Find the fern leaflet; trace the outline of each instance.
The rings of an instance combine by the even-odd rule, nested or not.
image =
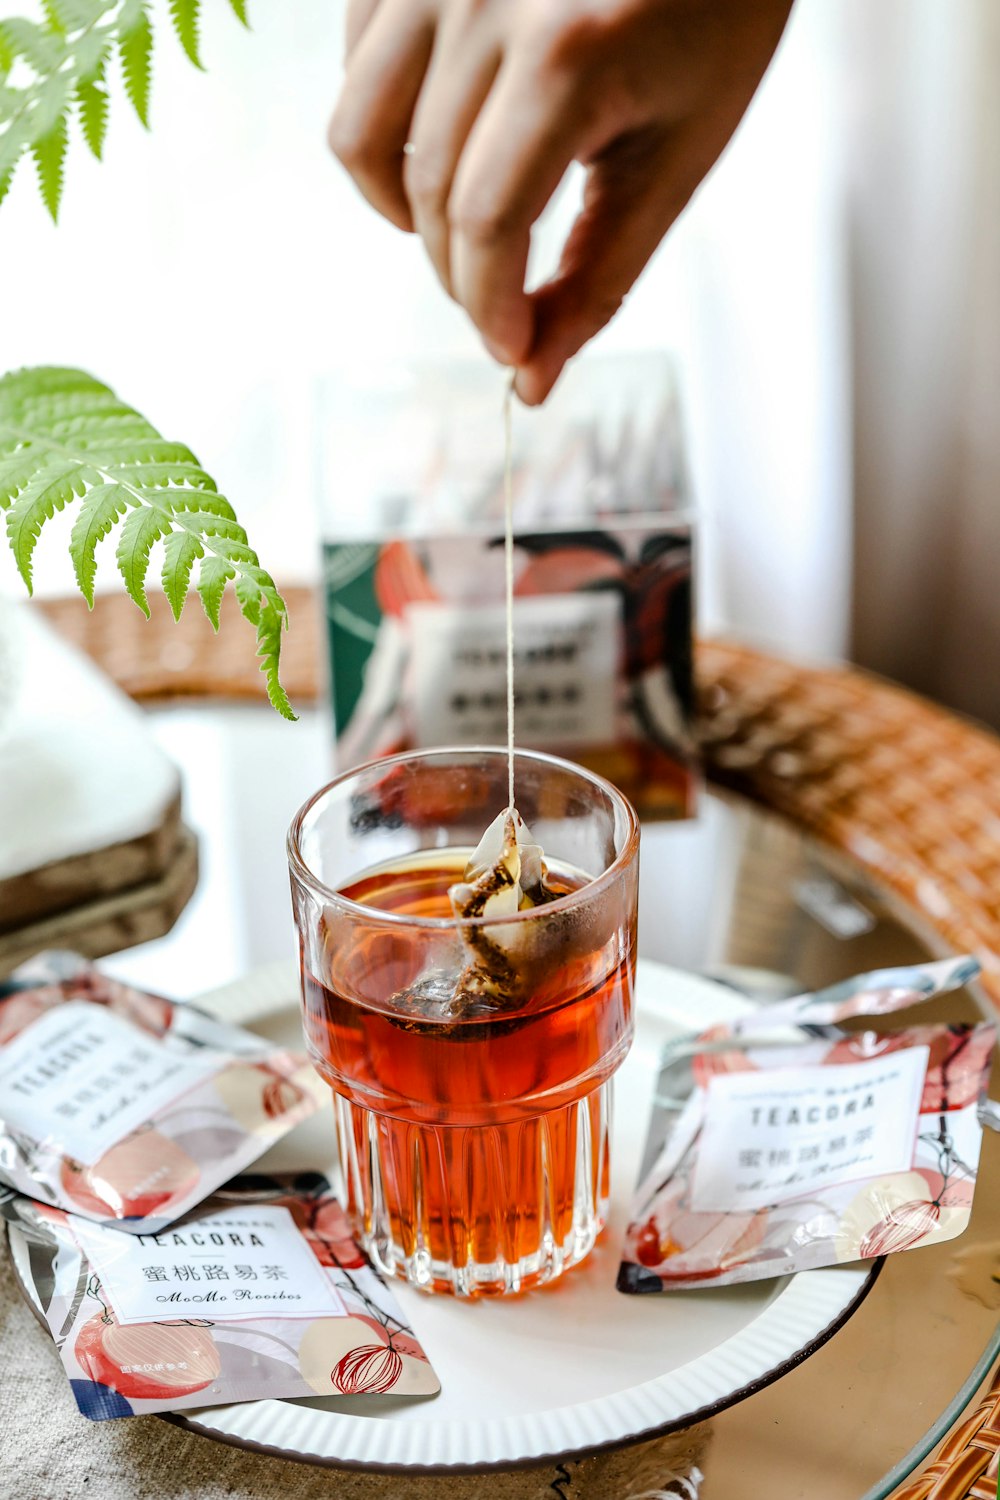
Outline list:
[[[5,512],[8,543],[30,594],[33,554],[45,522],[74,502],[82,501],[71,531],[70,551],[78,585],[91,607],[94,601],[97,546],[119,527],[115,559],[130,598],[149,616],[146,584],[153,548],[162,543],[162,584],[173,615],[180,617],[197,566],[195,587],[212,626],[218,630],[221,601],[230,582],[242,614],[256,629],[259,662],[271,703],[286,719],[296,718],[279,678],[281,635],[287,624],[287,608],[270,575],[264,570],[228,500],[218,494],[213,480],[184,445],[165,441],[139,413],[124,405],[108,387],[79,370],[44,367],[16,370],[0,378],[0,511]]]
[[[36,164],[42,196],[53,221],[57,220],[63,185],[63,168],[68,139],[65,115],[60,115],[51,129],[33,142],[32,151]]]
[[[93,608],[96,573],[96,548],[99,542],[108,536],[119,519],[129,509],[131,497],[125,488],[117,484],[104,483],[93,486],[87,493],[71,532],[70,550],[78,585],[89,606]]]
[[[101,159],[107,127],[109,104],[104,77],[105,57],[102,58],[96,69],[88,76],[80,79],[77,85],[76,94],[81,131],[90,150],[96,158]]]
[[[142,124],[148,128],[152,57],[153,35],[144,0],[127,0],[122,12],[118,43],[123,77],[126,93]]]
[[[199,22],[200,0],[168,0],[169,12],[176,32],[183,48],[190,61],[200,69],[202,65],[199,55]]]
[[[236,577],[235,570],[223,559],[215,555],[204,560],[199,570],[197,589],[205,611],[215,630],[218,630],[221,602],[227,583]]]
[[[164,539],[164,556],[162,572],[162,585],[175,619],[179,619],[189,589],[194,562],[204,557],[204,548],[197,537],[187,532],[170,531]]]

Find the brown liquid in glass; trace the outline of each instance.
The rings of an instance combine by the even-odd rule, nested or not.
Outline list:
[[[341,943],[336,911],[323,916],[327,971],[322,977],[303,972],[306,1034],[319,1066],[336,1093],[361,1109],[337,1109],[349,1210],[365,1233],[378,1237],[378,1223],[391,1225],[391,1259],[423,1257],[427,1286],[445,1286],[433,1264],[523,1266],[523,1289],[545,1278],[531,1273],[531,1259],[572,1239],[581,1172],[595,1202],[608,1196],[608,1138],[601,1087],[623,1060],[630,1040],[634,931],[617,926],[602,936],[578,921],[565,942],[557,935],[558,914],[542,907],[534,919],[556,943],[547,962],[544,945],[528,969],[526,986],[514,1002],[477,1006],[471,1014],[443,1018],[405,997],[428,966],[427,930],[350,918],[350,938]],[[470,851],[433,851],[376,869],[342,890],[345,897],[383,913],[452,918],[446,890],[462,876]],[[561,895],[585,885],[585,877],[550,867],[549,884]],[[371,1131],[378,1132],[380,1182],[372,1179]]]

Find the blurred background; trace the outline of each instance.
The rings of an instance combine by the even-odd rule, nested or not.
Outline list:
[[[600,344],[606,350],[670,348],[678,359],[694,491],[702,513],[700,625],[809,658],[849,657],[1000,727],[1000,592],[994,578],[1000,551],[1000,423],[1000,15],[994,0],[798,0],[785,41],[739,133]],[[59,228],[48,220],[26,162],[0,214],[3,364],[78,363],[113,385],[169,435],[188,440],[234,501],[261,556],[280,580],[314,581],[320,572],[313,392],[320,377],[401,355],[476,354],[478,343],[440,291],[417,245],[370,212],[326,150],[325,123],[338,88],[342,3],[250,1],[250,34],[219,0],[205,7],[202,76],[189,66],[159,6],[151,133],[142,131],[114,80],[105,163],[97,164],[73,138]],[[69,562],[53,534],[38,549],[39,592],[71,593]],[[538,236],[537,271],[550,266],[578,189],[571,181]],[[7,554],[0,557],[0,592],[21,593]],[[351,507],[351,494],[330,493],[326,505]],[[30,14],[29,0],[3,8]]]

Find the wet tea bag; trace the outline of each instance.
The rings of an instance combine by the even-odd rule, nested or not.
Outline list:
[[[485,831],[465,870],[463,881],[450,887],[448,895],[455,915],[461,918],[488,917],[503,918],[553,899],[554,895],[545,885],[546,869],[541,846],[533,841],[531,833],[517,811],[508,809],[498,815]]]
[[[498,918],[497,926],[471,926],[462,928],[462,939],[471,959],[461,978],[455,1001],[465,1010],[473,1006],[495,1008],[516,1002],[532,964],[537,960],[543,929],[540,923],[516,924],[502,920],[544,905],[556,898],[557,893],[549,888],[543,854],[517,810],[509,807],[488,826],[466,867],[464,880],[448,888],[452,909],[458,919]]]
[[[513,376],[511,372],[504,403],[505,451],[504,477],[508,805],[487,827],[466,866],[463,879],[449,887],[448,894],[453,913],[461,922],[460,939],[469,961],[456,977],[434,969],[406,994],[408,1007],[447,1022],[461,1021],[516,1005],[530,988],[530,977],[540,958],[557,956],[547,943],[548,924],[541,922],[512,923],[504,920],[555,900],[559,893],[549,888],[542,846],[538,845],[515,807],[514,670],[513,629],[513,516],[511,418]],[[497,926],[482,924],[482,918],[496,919]]]

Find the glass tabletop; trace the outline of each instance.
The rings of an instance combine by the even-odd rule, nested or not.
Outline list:
[[[980,1182],[970,1229],[955,1241],[889,1257],[861,1309],[825,1346],[784,1377],[715,1418],[702,1491],[707,1500],[766,1495],[768,1500],[871,1500],[888,1495],[915,1468],[981,1386],[1000,1350],[1000,1196],[991,1191],[1000,1155],[1000,1137],[985,1132]],[[852,866],[786,822],[741,800],[706,791],[694,821],[643,827],[639,926],[641,955],[772,992],[791,976],[801,988],[813,988],[873,967],[941,955],[932,934]],[[197,705],[153,710],[149,717],[156,737],[185,774],[186,819],[201,841],[202,878],[196,896],[168,937],[104,961],[119,976],[181,997],[226,982],[253,967],[295,953],[284,856],[284,834],[293,811],[331,774],[330,723],[322,709],[306,713],[296,727],[257,707]],[[921,1008],[921,1019],[971,1020],[979,1013],[975,994],[962,991]]]

